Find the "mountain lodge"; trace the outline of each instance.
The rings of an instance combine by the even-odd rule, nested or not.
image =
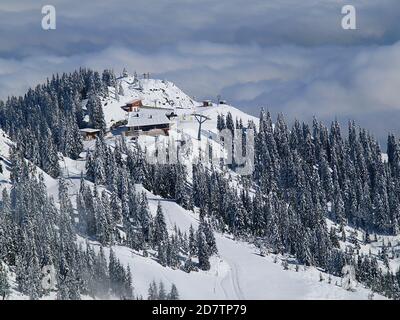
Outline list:
[[[173,109],[146,107],[142,106],[138,111],[129,113],[128,122],[125,126],[126,130],[125,131],[125,136],[138,136],[142,134],[147,135],[168,135],[171,125],[171,118],[175,115]]]
[[[125,104],[125,105],[121,107],[124,111],[129,112],[138,112],[138,109],[142,107],[143,107],[142,100],[140,99],[135,99]]]
[[[211,100],[204,100],[202,103],[202,107],[209,107],[213,105]]]

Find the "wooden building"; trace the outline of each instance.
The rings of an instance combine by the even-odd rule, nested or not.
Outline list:
[[[125,104],[125,105],[121,107],[124,111],[129,112],[136,112],[140,109],[139,108],[143,107],[142,100],[140,99],[135,99]]]
[[[83,128],[85,129],[80,129],[80,131],[84,140],[88,141],[93,140],[100,134],[100,130],[99,129],[87,128]]]
[[[129,113],[128,122],[125,127],[126,128],[125,133],[126,136],[153,135],[168,135],[170,130],[171,124],[172,115],[174,115],[173,110],[164,108],[143,107],[137,112],[133,112]]]
[[[203,107],[209,107],[213,105],[211,100],[204,100],[202,104]]]

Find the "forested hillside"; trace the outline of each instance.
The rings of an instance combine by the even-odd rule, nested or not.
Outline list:
[[[103,248],[119,245],[133,249],[154,260],[164,267],[189,273],[211,270],[210,260],[219,253],[214,233],[226,233],[276,255],[285,255],[293,258],[296,265],[313,266],[330,275],[340,277],[344,266],[354,265],[357,280],[367,287],[390,298],[400,298],[400,273],[389,260],[395,259],[391,242],[383,245],[378,254],[360,249],[376,241],[378,237],[398,235],[400,224],[400,154],[399,139],[389,134],[387,145],[382,149],[371,133],[351,122],[345,130],[334,120],[329,128],[315,119],[312,124],[296,122],[289,128],[281,114],[274,123],[269,113],[262,109],[258,124],[233,118],[230,112],[218,114],[216,131],[228,129],[235,133],[255,129],[255,163],[252,175],[234,176],[235,164],[215,166],[206,161],[195,164],[185,161],[173,165],[146,162],[145,146],[129,142],[122,136],[110,134],[104,116],[104,101],[119,90],[119,78],[109,69],[101,74],[85,68],[69,74],[56,75],[46,83],[28,91],[24,97],[11,97],[0,105],[0,126],[13,142],[8,155],[4,155],[2,169],[9,171],[9,179],[0,180],[0,184],[8,185],[2,192],[0,215],[0,263],[0,293],[8,290],[8,279],[13,273],[19,292],[34,299],[46,296],[52,291],[43,286],[43,266],[52,266],[56,275],[56,287],[51,289],[58,299],[78,299],[84,297],[144,298],[133,291],[135,272],[124,266],[110,249],[107,256]],[[168,230],[162,207],[159,203],[155,217],[150,214],[148,198],[141,187],[199,215],[198,228]],[[85,169],[81,173],[79,187],[72,193],[59,164],[66,159],[78,160],[84,154]],[[101,133],[92,148],[86,147],[78,129],[87,127],[99,129]],[[48,194],[44,173],[57,181],[58,190],[56,198]],[[149,283],[149,298],[157,298],[157,285]],[[168,298],[178,298],[177,289],[174,285]],[[90,245],[94,241],[100,245],[96,250]],[[161,297],[168,297],[163,287]]]

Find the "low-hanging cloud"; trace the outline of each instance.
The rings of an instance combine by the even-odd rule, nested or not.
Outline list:
[[[341,8],[346,1],[336,0],[317,1],[277,0],[240,0],[218,1],[204,0],[130,1],[126,0],[89,2],[56,0],[51,1],[57,10],[57,31],[43,31],[40,27],[41,7],[48,2],[23,0],[17,2],[3,0],[0,5],[0,99],[12,94],[23,94],[27,88],[43,81],[53,73],[71,71],[83,65],[97,69],[112,68],[119,73],[126,66],[129,71],[150,72],[155,76],[172,80],[189,94],[199,99],[222,94],[225,99],[253,114],[258,114],[260,105],[266,107],[274,113],[283,112],[291,118],[310,120],[314,114],[323,120],[336,117],[343,120],[356,119],[382,138],[388,130],[396,131],[395,115],[399,108],[400,46],[399,5],[397,0],[382,0],[378,2],[363,0],[350,1],[357,7],[357,30],[347,31],[340,28]]]

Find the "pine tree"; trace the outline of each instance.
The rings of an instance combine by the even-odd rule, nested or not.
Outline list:
[[[188,210],[192,210],[193,208],[192,198],[191,197],[191,193],[188,186],[186,169],[183,165],[179,164],[178,163],[175,167],[175,177],[176,177],[174,194],[176,203],[177,203],[184,208]]]
[[[161,280],[159,284],[158,300],[167,300],[167,295],[165,289],[164,283]]]
[[[59,188],[58,192],[60,207],[60,211],[68,215],[71,219],[72,221],[74,218],[74,211],[70,198],[68,194],[68,188],[66,182],[64,178],[60,178],[59,181]]]
[[[120,201],[116,192],[112,192],[111,194],[110,205],[110,212],[112,219],[116,224],[120,224],[122,221],[122,210]]]
[[[116,226],[112,219],[110,215],[110,206],[108,196],[104,190],[102,193],[101,199],[95,202],[96,227],[96,236],[99,241],[102,245],[108,245],[114,243],[114,234]]]
[[[150,283],[148,291],[148,300],[158,300],[159,295],[158,290],[158,288],[156,282],[154,280]]]
[[[182,269],[184,269],[182,270],[188,273],[190,273],[190,272],[195,270],[195,267],[193,262],[190,256],[186,259],[186,260]]]
[[[198,252],[199,268],[203,270],[208,270],[210,269],[210,265],[209,258],[210,254],[208,250],[208,247],[204,233],[200,230],[199,230],[197,234],[197,242]]]
[[[195,235],[195,234],[192,224],[189,229],[189,252],[190,256],[196,256],[197,254],[197,245]]]
[[[168,295],[167,299],[170,300],[179,300],[179,294],[177,289],[175,285],[176,284],[172,284],[170,293]]]
[[[161,265],[165,267],[166,266],[168,265],[167,260],[167,250],[169,243],[170,242],[166,243],[162,242],[158,245],[157,249],[158,255],[158,260]]]
[[[89,117],[89,123],[90,127],[97,129],[99,129],[104,133],[106,130],[106,123],[105,123],[103,111],[101,103],[100,98],[94,94],[90,95],[90,96],[86,105],[87,110]]]
[[[205,236],[206,242],[208,247],[208,251],[212,256],[212,254],[216,254],[218,252],[216,244],[216,242],[213,231],[209,223],[203,220],[203,221],[200,222],[200,226],[198,227],[201,229]]]
[[[149,212],[148,205],[148,201],[145,193],[143,192],[140,197],[139,210],[138,208],[139,212],[138,214],[142,230],[143,237],[145,242],[149,243],[151,240],[151,229],[152,219]]]
[[[5,300],[10,293],[10,286],[8,280],[8,275],[6,270],[3,264],[0,259],[0,295],[2,298],[2,300]]]
[[[160,244],[165,244],[168,238],[168,234],[166,225],[163,212],[162,210],[161,203],[159,202],[157,207],[157,211],[154,222],[153,238],[153,242],[156,247],[162,245]]]
[[[134,298],[133,292],[132,281],[132,275],[131,270],[129,265],[128,264],[126,271],[126,275],[124,283],[124,298],[129,300],[133,298]]]
[[[232,132],[232,136],[235,128],[235,126],[233,120],[232,114],[229,111],[226,117],[226,128],[228,129]]]
[[[122,86],[121,82],[119,82],[118,93],[118,95],[123,96],[125,95],[124,90]]]
[[[218,114],[217,119],[217,127],[218,131],[220,131],[226,128],[225,119],[225,118],[223,114]]]

